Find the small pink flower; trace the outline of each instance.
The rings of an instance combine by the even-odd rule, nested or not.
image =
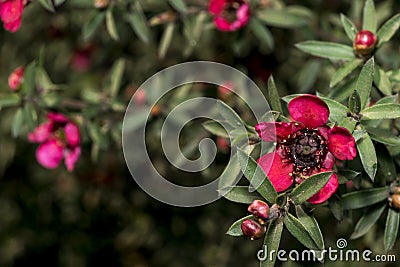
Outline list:
[[[138,88],[134,94],[133,98],[134,102],[137,106],[141,106],[145,104],[147,100],[147,96],[146,91],[142,88]]]
[[[47,115],[47,121],[41,124],[32,132],[28,136],[28,140],[31,142],[41,143],[36,152],[36,157],[39,163],[44,167],[50,169],[56,168],[59,165],[63,158],[68,171],[73,171],[75,164],[79,158],[81,152],[80,145],[80,135],[78,126],[69,119],[69,118],[62,114],[52,112]]]
[[[356,157],[355,140],[349,131],[345,128],[336,126],[330,129],[327,125],[329,114],[329,109],[325,102],[313,95],[302,95],[291,100],[288,106],[289,112],[294,121],[292,122],[263,122],[256,125],[256,130],[263,141],[272,142],[277,142],[276,150],[259,158],[258,162],[267,174],[273,185],[278,192],[283,191],[290,187],[294,182],[300,183],[312,175],[321,172],[330,171],[333,169],[335,158],[342,160],[350,160]],[[318,192],[306,201],[314,204],[318,204],[327,200],[338,189],[338,180],[337,176],[334,172],[326,185]]]
[[[8,84],[12,91],[14,91],[18,89],[22,83],[23,81],[24,67],[20,66],[21,67],[17,67],[9,76],[8,80]]]
[[[235,31],[246,25],[249,19],[249,15],[250,11],[249,8],[249,4],[244,0],[210,0],[209,5],[209,12],[214,15],[214,22],[217,28],[222,31]]]
[[[11,32],[14,32],[18,30],[21,24],[23,8],[24,8],[23,0],[7,0],[3,2],[0,2],[0,17],[3,22],[4,26],[5,29]]]
[[[219,98],[223,99],[227,97],[233,93],[233,89],[234,85],[233,82],[228,81],[226,82],[225,82],[218,87],[217,91]]]

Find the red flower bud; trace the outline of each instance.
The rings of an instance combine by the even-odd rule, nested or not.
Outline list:
[[[375,34],[367,30],[363,30],[358,32],[354,40],[354,42],[353,47],[356,54],[360,56],[367,56],[371,54],[374,50],[376,46],[378,40]]]
[[[254,200],[248,207],[248,212],[255,216],[257,218],[259,218],[263,220],[264,221],[268,219],[269,215],[269,208],[268,204],[260,200]]]
[[[16,68],[10,75],[8,79],[8,84],[10,88],[14,91],[19,88],[23,81],[24,68],[20,66],[21,67]]]
[[[265,226],[260,225],[260,224],[255,221],[250,219],[247,219],[242,222],[241,227],[243,234],[248,237],[252,240],[258,239],[262,237],[265,233],[266,231]]]
[[[399,210],[400,210],[400,194],[394,194],[390,196],[389,195],[388,202],[389,200],[389,205],[393,208]]]

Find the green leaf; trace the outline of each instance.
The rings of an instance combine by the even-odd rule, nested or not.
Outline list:
[[[362,119],[364,120],[368,120],[389,119],[395,119],[400,117],[400,104],[392,104],[388,103],[390,104],[376,104],[363,110],[361,113],[363,115]]]
[[[378,40],[378,47],[379,47],[386,42],[388,42],[394,35],[398,30],[400,26],[400,14],[397,14],[394,16],[386,22],[384,24],[379,30],[377,34]]]
[[[354,133],[353,132],[357,124],[357,122],[354,118],[350,117],[347,117],[338,123],[338,126],[344,127],[344,128],[348,129],[350,133]]]
[[[259,20],[252,18],[251,17],[249,25],[251,27],[250,28],[254,34],[269,50],[273,50],[274,48],[274,39],[271,33],[268,28],[261,23],[260,22]]]
[[[341,170],[337,172],[338,180],[339,180],[339,184],[343,184],[349,182],[347,181],[354,180],[359,174],[360,176],[360,172],[358,172],[350,170]]]
[[[356,90],[354,90],[352,95],[349,98],[348,105],[351,112],[356,114],[360,113],[361,109],[361,100],[360,96]]]
[[[218,111],[221,115],[229,124],[235,128],[242,126],[244,127],[244,123],[240,117],[232,108],[222,101],[218,100],[217,101],[217,109]]]
[[[120,88],[123,75],[125,68],[125,61],[123,58],[119,59],[114,63],[110,73],[110,85],[109,90],[108,90],[111,97],[114,98],[116,97]]]
[[[394,245],[397,238],[399,225],[400,217],[400,213],[397,211],[389,208],[385,227],[384,238],[384,247],[386,252],[392,249]]]
[[[341,203],[344,209],[355,209],[367,207],[382,201],[386,200],[389,195],[389,188],[387,187],[383,187],[379,188],[376,188],[353,192],[342,195],[342,198]]]
[[[37,64],[35,61],[32,61],[27,67],[24,73],[24,79],[22,87],[23,92],[27,95],[29,96],[33,95],[35,87],[36,68]]]
[[[347,35],[351,41],[352,42],[353,42],[357,33],[358,32],[356,27],[352,21],[343,14],[341,14],[341,21],[344,29]]]
[[[234,202],[246,204],[250,204],[255,200],[260,200],[262,197],[258,194],[255,192],[249,192],[249,187],[247,186],[236,186],[230,189],[229,188],[223,189],[218,190],[225,198],[229,200]],[[228,194],[225,192],[229,190]]]
[[[263,247],[268,249],[268,252],[273,251],[271,250],[278,251],[281,239],[283,227],[283,222],[280,220],[275,220],[269,224],[264,240]],[[268,255],[264,255],[265,258],[266,256],[266,260],[262,261],[260,261],[260,267],[273,267],[275,266],[276,256],[277,253],[273,253],[271,258],[269,252]],[[257,255],[260,256],[262,255]]]
[[[278,91],[275,84],[273,76],[271,75],[268,80],[268,94],[269,104],[271,105],[271,109],[278,112],[282,113],[283,112],[279,96]]]
[[[301,204],[318,192],[327,183],[332,174],[332,172],[323,172],[312,175],[300,184],[291,192],[289,196],[292,200],[294,204]]]
[[[306,229],[317,246],[320,250],[324,250],[324,239],[317,221],[316,220],[314,216],[310,216],[298,205],[295,206],[297,216],[299,221],[303,224]]]
[[[386,207],[386,202],[385,204],[373,209],[369,209],[360,219],[357,223],[353,232],[350,238],[351,239],[356,239],[366,234],[371,228],[378,220],[381,215]]]
[[[230,227],[226,233],[227,234],[231,236],[243,236],[243,231],[242,233],[241,226],[242,222],[248,219],[252,219],[253,217],[253,215],[249,215],[247,216],[242,218],[234,222]]]
[[[136,11],[134,11],[128,15],[127,19],[132,28],[135,32],[139,39],[145,43],[149,43],[150,39],[150,31],[148,27],[146,18],[143,13],[139,1],[137,1],[135,7],[136,7]]]
[[[16,106],[16,105],[20,104],[21,98],[18,94],[7,94],[5,95],[0,95],[0,109],[6,107]]]
[[[172,40],[175,27],[175,23],[173,22],[169,22],[171,23],[168,23],[165,29],[161,38],[160,44],[158,50],[158,54],[160,58],[160,59],[164,59]]]
[[[119,37],[117,29],[115,23],[114,17],[112,12],[112,8],[111,8],[107,10],[106,15],[106,27],[108,32],[113,40],[118,41],[119,41]]]
[[[297,83],[299,87],[299,92],[306,92],[310,90],[314,84],[317,78],[320,73],[321,67],[321,61],[318,59],[314,59],[316,60],[311,60],[304,65],[300,71],[298,75],[298,78]]]
[[[184,1],[182,0],[168,0],[168,1],[172,6],[175,9],[181,13],[183,13],[187,12],[187,7]]]
[[[374,74],[374,59],[373,57],[367,61],[363,67],[357,81],[356,88],[356,89],[360,96],[361,100],[361,109],[364,109],[367,105],[371,90]]]
[[[87,41],[88,40],[92,37],[95,32],[99,27],[101,25],[105,18],[105,13],[103,12],[95,12],[92,17],[88,19],[86,23],[84,24],[82,32],[82,36],[83,40]]]
[[[377,64],[375,67],[375,69],[374,82],[377,87],[384,95],[389,96],[392,94],[392,86],[388,76],[386,74]]]
[[[340,201],[338,201],[335,197],[331,197],[328,201],[329,207],[333,215],[338,221],[342,221],[344,216],[344,210],[342,205]]]
[[[220,136],[225,138],[229,138],[229,136],[227,132],[222,125],[215,121],[208,121],[202,124],[202,126],[208,131],[213,134],[217,136]]]
[[[252,157],[248,156],[245,152],[240,149],[237,149],[238,160],[242,171],[244,175],[249,181],[252,186],[257,190],[259,194],[265,198],[269,203],[274,203],[277,193],[266,174],[265,174],[263,170]]]
[[[13,119],[11,131],[12,135],[14,138],[18,137],[24,125],[24,121],[23,110],[22,108],[19,108],[15,114],[15,115]]]
[[[27,126],[29,131],[33,131],[36,125],[36,116],[37,118],[36,112],[33,106],[34,105],[30,103],[26,103],[23,109],[24,120]]]
[[[289,232],[301,243],[309,249],[318,250],[318,247],[308,232],[305,226],[296,218],[292,215],[292,214],[288,213],[287,214],[284,218],[284,223]]]
[[[372,139],[378,142],[388,145],[392,146],[396,146],[400,145],[400,139],[398,136],[391,133],[390,130],[381,129],[373,127],[366,127],[366,129]]]
[[[370,137],[368,133],[364,133],[361,139],[357,141],[357,149],[364,169],[372,181],[374,181],[374,179],[377,169],[377,158],[375,148]]]
[[[396,168],[393,159],[390,154],[386,146],[384,145],[378,144],[376,147],[377,154],[379,155],[378,162],[379,166],[376,177],[383,185],[396,179],[396,174],[397,176]]]
[[[352,73],[357,67],[363,63],[363,60],[359,59],[354,59],[346,63],[337,70],[334,74],[330,82],[330,87],[334,87],[336,85]]]
[[[277,27],[286,28],[295,28],[300,27],[305,25],[309,23],[309,18],[297,12],[292,12],[288,10],[265,9],[259,11],[256,15],[259,19],[268,25]]]
[[[368,30],[372,32],[372,33],[376,33],[377,25],[377,20],[374,2],[373,0],[366,0],[364,7],[363,14],[363,30]]]
[[[316,56],[330,59],[335,61],[348,60],[352,60],[355,58],[352,47],[347,45],[336,43],[331,42],[315,41],[306,41],[294,45],[299,49],[306,53]]]
[[[55,12],[55,10],[53,4],[51,0],[39,0],[39,3],[46,9],[51,12]]]

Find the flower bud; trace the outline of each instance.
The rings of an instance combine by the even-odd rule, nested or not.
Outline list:
[[[370,31],[366,30],[363,30],[358,32],[354,40],[354,42],[353,47],[356,54],[363,57],[363,56],[367,56],[371,54],[374,50],[376,46],[378,40],[375,34]]]
[[[261,219],[261,220],[265,221],[268,219],[269,215],[269,208],[268,204],[260,200],[254,200],[248,207],[248,212],[253,215],[257,218]]]
[[[110,0],[94,0],[94,4],[95,8],[102,9],[107,8],[109,6],[110,2]]]
[[[14,91],[18,89],[22,83],[23,81],[24,68],[20,66],[20,67],[17,68],[9,75],[8,82],[9,87]]]
[[[388,202],[389,200],[389,205],[393,208],[398,209],[396,210],[400,210],[400,194],[394,194],[390,196],[389,195]]]
[[[255,221],[250,219],[247,219],[242,222],[241,227],[243,234],[248,237],[252,240],[258,239],[262,237],[265,233],[266,231],[265,226],[260,225],[260,224]]]

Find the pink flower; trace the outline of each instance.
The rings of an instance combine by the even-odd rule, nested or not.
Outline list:
[[[63,158],[68,171],[73,171],[75,164],[79,158],[81,152],[80,145],[80,135],[78,126],[63,114],[57,113],[49,113],[47,116],[48,120],[37,127],[33,132],[29,133],[28,138],[30,142],[41,143],[36,152],[36,157],[39,163],[44,167],[50,169],[54,169],[59,165]]]
[[[24,8],[23,0],[5,0],[7,1],[0,2],[0,17],[3,22],[4,26],[5,29],[11,32],[14,32],[18,30],[21,24],[23,8]]]
[[[8,82],[8,84],[12,91],[14,91],[18,89],[22,83],[23,81],[24,67],[21,66],[17,68],[9,75]]]
[[[214,15],[214,22],[217,28],[222,31],[235,31],[247,24],[249,17],[249,4],[244,0],[210,0],[209,5],[209,12]]]
[[[276,150],[259,158],[258,162],[267,174],[272,184],[278,192],[283,191],[290,187],[294,182],[300,183],[312,175],[321,172],[330,171],[333,169],[335,158],[342,160],[352,160],[356,155],[355,140],[351,134],[346,128],[335,126],[332,129],[326,126],[330,112],[328,107],[324,101],[317,97],[312,95],[302,95],[291,100],[288,106],[289,112],[294,121],[292,122],[263,122],[256,125],[256,130],[261,138],[265,141],[272,142],[277,142]],[[327,200],[338,189],[338,180],[337,176],[334,172],[326,185],[317,193],[309,199],[307,201],[313,204],[318,204]]]

